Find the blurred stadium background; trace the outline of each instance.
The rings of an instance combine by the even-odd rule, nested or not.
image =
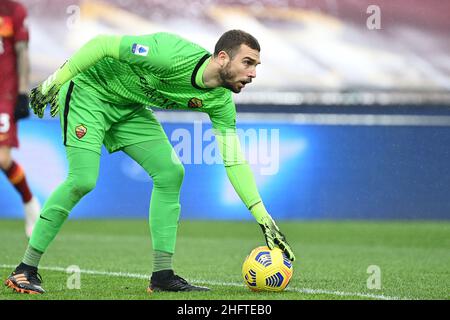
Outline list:
[[[261,64],[255,82],[235,98],[239,113],[237,126],[247,131],[275,133],[268,139],[279,139],[278,150],[266,150],[263,158],[260,144],[250,144],[247,156],[259,155],[259,162],[252,163],[260,190],[270,212],[277,219],[450,219],[450,76],[450,1],[388,0],[367,1],[363,0],[200,0],[196,1],[138,0],[87,1],[67,0],[22,0],[29,12],[30,46],[33,86],[45,79],[77,49],[92,37],[99,33],[138,34],[168,31],[180,34],[212,51],[217,38],[227,29],[242,28],[257,37],[262,45]],[[97,188],[73,210],[71,218],[126,217],[147,217],[151,182],[134,162],[121,153],[109,155],[104,151]],[[37,120],[33,117],[19,123],[21,147],[13,153],[26,170],[32,189],[43,202],[65,177],[67,168],[58,119]],[[234,193],[221,164],[185,164],[186,175],[182,193],[182,219],[253,219]],[[202,116],[192,113],[156,111],[173,145],[178,143],[175,133],[181,128],[196,138]],[[0,218],[21,218],[23,214],[19,197],[0,174]],[[368,20],[375,13],[367,9],[374,4],[380,9],[380,29],[368,28]],[[201,134],[211,127],[207,120],[200,124]],[[263,170],[276,166],[276,175]],[[210,142],[200,139],[203,149]]]

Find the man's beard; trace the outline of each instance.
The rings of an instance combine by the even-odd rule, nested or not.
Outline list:
[[[221,86],[230,90],[234,92],[234,93],[238,93],[242,90],[240,88],[236,88],[236,82],[232,80],[236,79],[235,78],[235,74],[230,70],[230,64],[228,61],[228,64],[222,68],[219,72],[219,75],[222,83]]]

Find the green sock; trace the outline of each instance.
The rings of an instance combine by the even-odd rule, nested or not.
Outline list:
[[[37,267],[43,254],[42,252],[35,250],[32,246],[28,245],[24,256],[22,262],[27,265]]]
[[[159,251],[155,250],[153,254],[154,261],[153,262],[153,272],[155,272],[163,270],[173,270],[172,263],[173,254],[167,252]]]

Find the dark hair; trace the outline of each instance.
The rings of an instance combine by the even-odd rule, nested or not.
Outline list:
[[[260,46],[256,38],[244,31],[240,30],[229,30],[222,35],[216,43],[214,52],[214,56],[218,55],[220,51],[225,51],[230,57],[232,59],[242,44],[246,45],[252,49],[260,51]]]

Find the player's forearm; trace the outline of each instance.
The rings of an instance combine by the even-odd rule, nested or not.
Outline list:
[[[246,163],[237,165],[226,167],[226,171],[230,181],[234,188],[236,192],[247,207],[251,212],[257,222],[261,224],[264,217],[270,216],[269,215],[262,201],[255,181],[254,176],[249,165]]]
[[[262,223],[262,218],[269,216],[262,202],[251,168],[245,160],[240,144],[239,139],[234,129],[229,129],[227,130],[215,130],[216,139],[221,153],[228,177],[236,192],[255,218],[258,223]]]
[[[77,75],[93,66],[103,58],[108,57],[119,59],[120,44],[122,37],[120,36],[112,36],[102,35],[94,38],[83,46],[59,69],[51,76],[47,80],[44,84],[43,89],[43,93],[45,93],[53,86],[59,87],[76,76]]]
[[[228,177],[236,192],[255,218],[257,222],[261,224],[264,217],[270,217],[264,206],[259,193],[253,173],[244,156],[240,144],[239,139],[234,129],[230,129],[226,130],[215,130],[216,139],[221,153]]]
[[[28,94],[29,86],[29,77],[30,69],[29,62],[28,43],[25,41],[20,41],[15,44],[15,48],[17,59],[18,86],[18,92],[21,94]]]
[[[240,164],[232,166],[226,167],[225,166],[228,177],[236,192],[249,210],[252,206],[261,201],[254,177],[248,164]]]

